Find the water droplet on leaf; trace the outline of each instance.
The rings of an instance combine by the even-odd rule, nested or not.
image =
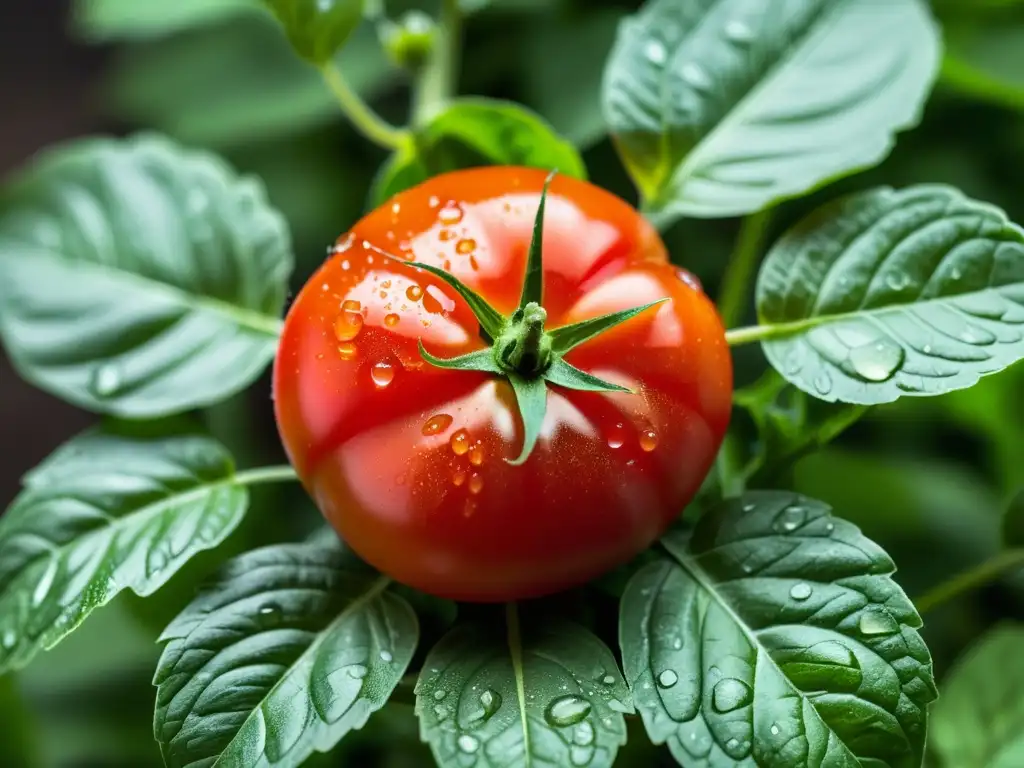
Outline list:
[[[718,682],[715,686],[712,693],[712,701],[714,709],[720,713],[727,713],[749,704],[752,699],[752,691],[743,681],[732,678],[727,678]]]
[[[792,587],[789,594],[792,599],[800,601],[807,600],[812,594],[812,587],[804,582],[800,582]]]
[[[90,388],[97,397],[105,398],[115,394],[122,387],[122,376],[117,366],[112,363],[105,363],[94,369],[90,384]]]
[[[814,386],[818,393],[822,395],[826,395],[832,390],[832,380],[828,373],[823,371],[814,379]]]
[[[856,373],[865,380],[872,382],[883,382],[893,377],[903,363],[905,355],[904,349],[889,339],[883,339],[878,342],[857,347],[851,350],[849,359]]]
[[[393,654],[386,650],[382,650],[379,655],[381,660],[386,663],[391,663],[393,660]]]
[[[899,628],[896,622],[889,613],[881,609],[867,609],[862,613],[858,623],[859,631],[866,636],[872,636],[889,634],[893,634],[897,632]]]
[[[368,673],[368,670],[366,666],[359,664],[350,665],[347,670],[349,676],[354,679],[364,679]]]
[[[479,748],[479,740],[474,736],[467,734],[463,734],[458,738],[457,743],[460,750],[465,753],[470,754],[475,753]]]
[[[658,685],[663,688],[669,688],[675,685],[678,681],[678,676],[675,671],[666,669],[660,673],[657,679]]]
[[[786,533],[790,533],[794,531],[802,525],[806,518],[806,511],[802,506],[796,505],[792,505],[783,510],[776,518],[774,522],[775,529]]]
[[[707,90],[711,88],[713,84],[706,72],[698,65],[694,63],[687,63],[681,68],[680,73],[681,77],[697,90]]]
[[[587,746],[593,743],[595,735],[594,729],[590,722],[584,721],[579,724],[574,731],[573,736],[574,743],[581,746]]]
[[[615,682],[615,677],[609,673],[602,678],[602,683],[605,685],[613,685]]]
[[[443,705],[439,704],[433,707],[433,711],[438,720],[442,721],[446,719],[448,715],[448,708]]]
[[[443,700],[447,695],[445,690],[441,689],[436,689],[433,694],[433,698],[438,701]]]
[[[770,729],[771,734],[774,736],[778,736],[780,732],[780,729],[778,725],[773,723]]]
[[[556,699],[550,704],[545,713],[545,717],[552,726],[559,727],[567,727],[579,723],[588,716],[592,708],[590,702],[576,695],[566,695]]]
[[[482,710],[482,716],[478,719],[486,720],[493,716],[500,708],[502,701],[502,697],[498,692],[491,689],[487,689],[480,694],[479,699]]]
[[[734,42],[743,44],[751,42],[755,36],[753,31],[745,22],[738,20],[733,20],[728,22],[725,28],[725,32],[728,39]]]
[[[665,47],[660,41],[654,40],[650,40],[645,44],[644,52],[647,59],[654,64],[663,64],[667,58],[667,52]]]

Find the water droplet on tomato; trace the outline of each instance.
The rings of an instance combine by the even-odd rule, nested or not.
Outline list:
[[[357,300],[345,300],[342,304],[342,310],[352,312],[359,312],[361,309],[361,303]]]
[[[652,451],[658,446],[658,434],[652,429],[646,429],[641,432],[639,441],[641,449],[648,453]]]
[[[623,423],[617,423],[609,431],[607,438],[607,443],[610,448],[615,449],[619,448],[625,443],[625,429]]]
[[[437,208],[440,204],[440,199],[436,196],[432,195],[428,200],[428,204],[430,208]]]
[[[483,487],[484,481],[481,475],[477,473],[473,473],[469,480],[468,486],[470,493],[475,494],[473,495],[479,494]]]
[[[692,289],[699,291],[703,291],[703,287],[699,279],[694,274],[687,270],[682,268],[676,268],[676,275],[678,279]]]
[[[384,322],[387,327],[392,328],[398,325],[400,321],[399,315],[392,313],[385,315]]]
[[[545,711],[545,719],[554,727],[566,727],[574,725],[584,720],[590,713],[592,709],[590,702],[577,695],[566,695],[555,699]]]
[[[355,358],[358,352],[358,348],[354,342],[344,342],[339,344],[337,348],[338,353],[342,360],[351,360]]]
[[[354,233],[348,233],[337,241],[334,247],[334,252],[337,254],[345,253],[352,247],[355,237]]]
[[[473,253],[476,249],[477,245],[475,240],[471,238],[461,239],[456,245],[456,252],[463,255],[467,255]]]
[[[450,445],[453,453],[460,456],[466,454],[470,449],[470,441],[468,432],[464,429],[459,429],[450,437]]]
[[[453,239],[456,237],[456,233],[452,230],[448,229],[441,229],[438,235],[438,239],[443,242],[445,242]]]
[[[438,219],[441,223],[449,226],[456,224],[462,220],[463,216],[463,211],[457,204],[449,204],[439,210],[438,215]]]
[[[429,286],[423,298],[423,306],[425,310],[433,314],[441,314],[453,310],[455,306],[455,302],[446,296],[440,289],[435,286]]]
[[[352,340],[358,336],[363,326],[363,316],[357,311],[353,311],[349,309],[345,309],[336,319],[334,323],[334,332],[336,337],[339,342],[347,342]]]
[[[442,413],[431,416],[423,425],[420,432],[425,436],[430,436],[435,435],[447,429],[453,423],[453,417],[447,414]]]
[[[472,517],[476,513],[478,506],[478,502],[474,499],[470,498],[472,499],[468,499],[464,507],[463,516],[467,518]]]
[[[373,382],[377,387],[382,389],[391,384],[395,376],[395,371],[393,365],[387,361],[382,361],[375,364],[371,370],[371,378]]]
[[[460,469],[455,472],[452,478],[452,481],[455,486],[458,487],[464,484],[466,477],[466,472]]]
[[[471,464],[478,467],[482,465],[484,460],[484,453],[482,445],[479,442],[470,448],[468,457]]]
[[[419,300],[423,295],[423,290],[417,285],[410,285],[406,291],[406,295],[408,299],[415,302]]]

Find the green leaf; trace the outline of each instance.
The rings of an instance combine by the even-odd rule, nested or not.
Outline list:
[[[763,486],[803,456],[821,448],[833,440],[868,411],[865,407],[844,403],[828,403],[816,398],[809,397],[802,391],[791,385],[770,368],[756,383],[734,392],[734,403],[749,413],[756,431],[752,444],[752,454],[743,470],[746,483],[753,487]]]
[[[1010,21],[983,25],[956,24],[947,28],[946,43],[947,51],[942,68],[942,80],[944,84],[966,95],[1016,110],[1024,110],[1024,23]]]
[[[244,388],[261,373],[274,356],[292,259],[288,231],[282,218],[266,203],[263,187],[253,179],[239,178],[214,156],[186,151],[158,137],[144,136],[122,141],[86,139],[52,151],[32,166],[13,190],[0,230],[0,332],[16,369],[30,382],[83,408],[134,418],[157,416],[212,404]]]
[[[646,310],[670,300],[668,297],[641,306],[589,319],[550,330],[553,351],[559,354],[564,354],[576,347],[602,333],[633,318]]]
[[[1002,530],[1004,544],[1009,547],[1019,547],[1024,548],[1024,487],[1015,495],[1007,507],[1003,517]]]
[[[1008,221],[1001,210],[969,199],[950,187],[923,185],[896,191],[884,187],[838,200],[818,210],[783,236],[765,259],[758,281],[757,304],[761,324],[774,327],[763,346],[771,364],[796,386],[820,399],[866,404],[888,403],[904,395],[933,395],[969,387],[985,374],[996,372],[1024,357],[1024,230]]]
[[[382,708],[405,672],[418,644],[418,620],[407,603],[388,589],[389,580],[370,571],[335,541],[321,539],[311,543],[279,545],[252,551],[230,562],[219,577],[165,630],[160,640],[167,643],[153,681],[158,686],[154,730],[167,766],[228,765],[297,766],[313,753],[328,751],[348,733],[363,726],[372,713]]]
[[[458,293],[468,305],[483,329],[493,338],[500,334],[505,324],[505,318],[495,309],[479,294],[450,273],[440,268],[434,266],[416,262],[405,262],[411,267],[423,270],[441,279]]]
[[[152,437],[136,436],[125,427],[108,426],[73,438],[23,479],[24,488],[0,521],[0,672],[26,665],[38,651],[49,649],[79,626],[93,610],[104,605],[125,588],[145,597],[156,591],[195,554],[217,546],[240,522],[248,502],[247,490],[235,482],[234,464],[225,450],[210,438],[187,434]]]
[[[520,454],[516,459],[508,460],[510,464],[518,466],[526,462],[539,437],[547,406],[547,385],[544,378],[527,378],[510,371],[507,375],[515,394],[523,427],[523,443]]]
[[[262,0],[277,17],[293,47],[299,55],[316,65],[325,65],[345,43],[363,19],[364,0]]]
[[[832,178],[879,163],[890,151],[896,132],[916,124],[940,62],[937,28],[922,0],[888,0],[867,5],[860,0],[796,0],[782,4],[751,0],[649,0],[640,12],[623,22],[607,66],[603,92],[604,113],[619,150],[651,213],[670,219],[680,216],[727,217],[757,211],[780,199],[798,195]]]
[[[429,353],[424,347],[420,339],[419,348],[421,356],[432,365],[443,369],[481,371],[504,375],[504,371],[497,365],[492,348],[480,350],[453,358],[439,358]]]
[[[449,632],[427,656],[416,689],[416,710],[421,722],[421,737],[429,743],[439,766],[491,768],[560,768],[567,766],[610,768],[627,735],[623,714],[633,710],[626,687],[610,650],[585,628],[563,621],[546,621],[526,625],[521,633],[515,607],[511,606],[506,636],[492,623],[462,623]]]
[[[146,40],[192,28],[207,25],[237,16],[258,7],[256,0],[176,0],[172,2],[140,2],[136,0],[77,0],[73,6],[72,24],[75,33],[90,42],[107,42],[131,39]]]
[[[548,191],[550,184],[558,170],[554,168],[545,180],[541,193],[538,208],[536,213],[527,255],[527,259],[520,300],[518,306],[519,310],[525,310],[529,304],[533,303],[539,306],[543,306],[543,227]]]
[[[942,695],[934,708],[930,744],[945,766],[952,768],[1014,768],[1024,764],[1024,657],[1020,654],[1024,643],[1024,626],[1017,624],[1003,624],[992,630],[970,649],[949,673],[942,688]]]
[[[574,390],[602,392],[632,392],[632,390],[619,385],[604,381],[573,366],[560,358],[556,358],[544,375],[544,379],[553,384]]]
[[[666,743],[680,765],[785,767],[885,765],[895,768],[920,767],[927,723],[927,706],[936,696],[929,653],[917,631],[922,621],[891,575],[895,568],[888,556],[850,524],[831,515],[827,505],[786,492],[757,492],[724,503],[701,518],[692,533],[672,532],[661,541],[673,558],[648,565],[631,580],[621,601],[620,632],[624,669],[648,732],[655,743]]]
[[[43,765],[40,755],[42,751],[39,736],[39,730],[33,717],[29,713],[16,677],[12,675],[0,676],[0,719],[4,724],[4,737],[0,742],[0,765],[15,766],[22,768],[36,768]]]
[[[159,129],[182,141],[207,146],[234,146],[290,136],[308,129],[344,119],[319,73],[296,56],[268,13],[234,19],[230,25],[197,30],[159,42],[116,50],[102,95],[107,112],[118,119]],[[398,74],[380,49],[372,24],[362,25],[335,59],[352,88],[366,99],[373,98],[395,82]]]
[[[548,170],[557,169],[559,174],[577,178],[586,178],[586,170],[576,149],[568,142],[558,136],[544,120],[515,103],[481,98],[464,98],[453,102],[416,132],[416,148],[399,152],[389,161],[376,181],[371,194],[371,205],[375,207],[399,192],[443,172],[485,164],[535,167]]]

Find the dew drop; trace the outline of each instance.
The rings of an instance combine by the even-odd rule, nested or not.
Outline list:
[[[346,252],[351,248],[354,243],[355,239],[354,233],[349,232],[337,241],[334,247],[334,252],[337,254],[341,254]]]
[[[117,366],[111,363],[105,363],[94,369],[90,383],[90,389],[97,397],[104,398],[114,395],[122,386],[122,376]]]
[[[371,379],[376,387],[382,389],[390,385],[394,379],[395,375],[395,370],[392,364],[387,361],[382,361],[375,364],[371,369]]]
[[[888,288],[894,291],[900,291],[907,287],[909,283],[909,277],[903,272],[894,271],[889,273],[885,281]]]
[[[438,234],[438,239],[443,242],[448,241],[456,237],[456,233],[452,230],[446,229],[442,229]]]
[[[460,456],[465,455],[470,449],[470,441],[468,432],[464,429],[458,429],[451,437],[449,442],[453,453]]]
[[[605,685],[613,685],[615,682],[615,677],[609,673],[602,678],[602,683]]]
[[[357,680],[365,678],[368,673],[368,670],[366,666],[359,664],[354,664],[348,667],[347,672],[350,677]]]
[[[595,735],[594,729],[590,722],[585,721],[578,724],[573,733],[573,740],[575,744],[582,746],[587,746],[593,743]]]
[[[361,309],[361,303],[357,300],[353,300],[345,300],[342,304],[342,310],[349,312],[359,312]]]
[[[434,714],[439,721],[442,721],[446,719],[448,715],[448,708],[443,705],[439,704],[433,707]]]
[[[443,293],[440,289],[435,286],[429,286],[426,290],[426,294],[423,298],[423,307],[429,312],[433,314],[439,314],[443,312],[451,312],[455,307],[455,302]]]
[[[9,629],[4,632],[0,641],[4,649],[9,650],[14,647],[17,637],[14,631]]]
[[[740,745],[739,739],[734,738],[730,738],[726,743],[726,748],[730,751],[735,751]]]
[[[631,710],[627,705],[617,699],[609,699],[607,702],[608,708],[615,712],[622,714],[628,714]]]
[[[482,476],[478,473],[473,473],[469,480],[468,486],[469,492],[475,495],[480,493],[483,487],[484,483]]]
[[[658,434],[652,429],[646,429],[641,432],[639,442],[641,449],[646,452],[651,452],[658,446]]]
[[[645,55],[649,61],[655,64],[663,64],[667,58],[667,52],[665,47],[660,41],[654,40],[650,40],[645,46],[644,51]]]
[[[456,252],[463,255],[467,255],[472,253],[476,250],[477,244],[475,240],[471,238],[467,238],[458,241],[456,245]]]
[[[433,694],[433,698],[438,701],[442,700],[446,697],[447,693],[444,689],[436,689]]]
[[[466,478],[466,472],[460,469],[453,474],[452,481],[455,486],[458,487],[462,486],[465,482]]]
[[[751,42],[755,36],[753,31],[745,22],[738,20],[732,20],[727,23],[725,29],[725,33],[728,39],[734,42],[743,44]]]
[[[449,204],[439,210],[438,215],[438,220],[443,224],[449,226],[459,223],[463,217],[463,210],[457,205],[453,204]]]
[[[448,414],[440,413],[432,416],[424,423],[421,429],[422,436],[430,436],[438,434],[448,429],[453,422],[453,417]]]
[[[780,733],[780,729],[778,725],[773,723],[770,729],[771,734],[774,736],[778,736]]]
[[[672,643],[672,648],[677,651],[683,648],[683,641],[681,637],[675,637]]]
[[[484,461],[484,453],[482,445],[478,442],[471,447],[468,456],[470,464],[478,467],[482,465]]]
[[[58,569],[58,564],[56,558],[51,558],[48,563],[47,567],[37,583],[32,595],[31,601],[33,606],[39,606],[45,599],[49,593],[54,583]]]
[[[588,765],[592,760],[596,749],[591,746],[572,745],[570,749],[570,761],[572,765],[581,768]]]
[[[467,500],[465,505],[463,509],[463,515],[465,518],[469,518],[473,516],[476,512],[478,508],[478,502],[473,498]]]
[[[359,334],[363,326],[363,318],[359,310],[343,309],[342,313],[337,317],[334,323],[334,334],[339,342],[347,342],[356,338]]]
[[[607,443],[610,448],[615,449],[619,448],[625,443],[625,429],[623,423],[616,423],[609,431],[607,438]]]
[[[802,525],[806,518],[806,511],[802,506],[796,505],[792,505],[783,510],[776,518],[774,524],[775,529],[786,533],[790,533],[794,531]]]
[[[814,380],[814,385],[817,392],[822,395],[826,395],[832,390],[832,381],[830,376],[827,372],[823,371]]]
[[[923,346],[922,350],[923,354],[929,355],[931,354],[933,350],[931,344],[927,344]]]
[[[281,619],[283,613],[281,607],[275,603],[268,603],[259,607],[257,612],[261,623],[265,626],[277,624]]]
[[[393,654],[386,650],[382,650],[379,655],[381,660],[386,663],[391,663],[393,660]]]
[[[351,360],[356,357],[358,350],[357,346],[352,342],[344,342],[337,345],[338,353],[342,360]]]
[[[950,278],[954,281],[960,280],[962,276],[962,271],[958,268],[953,268],[950,273]]]
[[[668,669],[661,672],[658,677],[657,680],[659,687],[665,688],[669,688],[675,685],[678,681],[678,676],[675,671]]]
[[[866,636],[873,636],[889,634],[893,634],[898,631],[898,627],[895,621],[890,614],[882,610],[869,609],[864,611],[859,619],[858,626],[861,633]]]
[[[385,315],[384,321],[385,325],[390,328],[397,326],[400,321],[399,315],[392,313]]]
[[[791,588],[789,593],[791,598],[798,601],[803,601],[809,599],[812,593],[812,587],[804,582],[801,582],[796,584]]]
[[[479,700],[482,711],[481,716],[476,719],[485,720],[490,719],[500,708],[502,701],[502,697],[498,692],[491,689],[487,689],[479,695]]]
[[[742,681],[732,678],[727,678],[718,682],[715,686],[712,693],[712,701],[714,709],[720,713],[727,713],[749,704],[752,699],[751,689]]]
[[[697,90],[707,90],[711,88],[713,84],[706,72],[698,65],[694,63],[687,63],[681,68],[680,73],[681,77]]]
[[[421,287],[417,285],[410,285],[406,291],[406,295],[408,299],[415,302],[419,300],[423,295],[423,291]]]
[[[905,355],[904,349],[888,339],[884,339],[875,343],[859,346],[850,351],[849,360],[857,374],[867,381],[874,382],[883,382],[893,377],[903,363]]]
[[[592,707],[589,701],[576,695],[566,695],[556,699],[550,704],[545,713],[545,718],[553,727],[567,727],[581,722],[590,714]]]
[[[702,291],[703,287],[699,279],[694,274],[687,270],[682,268],[677,268],[675,273],[678,279],[691,288],[698,291]]]
[[[460,750],[465,753],[470,754],[475,753],[479,748],[479,740],[474,736],[467,734],[463,734],[458,738],[457,743]]]

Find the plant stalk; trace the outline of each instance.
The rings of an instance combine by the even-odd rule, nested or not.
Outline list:
[[[919,613],[924,614],[929,611],[966,591],[983,586],[1009,571],[1024,568],[1024,549],[1012,549],[1000,553],[970,570],[960,573],[929,591],[915,601],[915,605]]]
[[[734,250],[727,266],[718,300],[718,309],[724,325],[728,327],[742,321],[746,302],[748,298],[758,259],[763,247],[771,217],[771,208],[747,216],[743,221]]]
[[[463,20],[458,0],[442,0],[441,18],[438,27],[438,34],[430,60],[420,75],[415,91],[413,111],[413,125],[422,125],[435,116],[451,98],[455,90],[460,66]]]
[[[336,98],[342,110],[361,134],[381,147],[391,150],[401,149],[411,141],[411,133],[406,129],[396,127],[384,120],[364,102],[360,96],[352,89],[338,67],[332,62],[328,62],[321,70],[325,82]]]

